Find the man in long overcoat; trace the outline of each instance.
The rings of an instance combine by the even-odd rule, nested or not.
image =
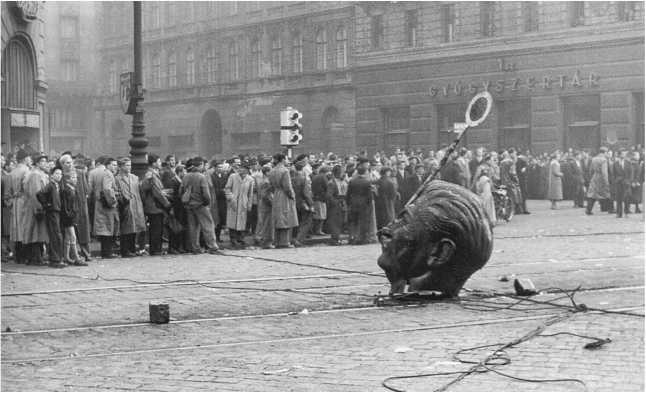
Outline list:
[[[371,211],[374,209],[372,184],[367,177],[367,169],[361,165],[357,169],[358,175],[349,181],[346,197],[346,201],[348,209],[349,244],[365,244],[371,241],[370,237],[373,232],[371,226],[373,224]]]
[[[149,227],[150,249],[150,255],[162,255],[162,236],[164,224],[164,217],[171,204],[167,198],[163,191],[163,186],[159,172],[161,168],[161,160],[157,155],[148,154],[148,169],[140,186],[142,194],[142,198],[144,213],[148,221]]]
[[[557,209],[557,201],[563,200],[562,182],[563,174],[560,168],[560,152],[558,151],[551,155],[551,159],[548,176],[548,188],[547,197],[551,202],[551,209]]]
[[[99,239],[101,246],[101,257],[106,259],[118,257],[118,254],[113,254],[112,249],[114,239],[119,233],[119,218],[116,195],[116,188],[114,174],[118,165],[114,158],[105,158],[103,164],[99,165],[91,175],[90,179],[91,183],[91,194],[94,201],[94,217],[93,228],[95,236]]]
[[[327,206],[326,201],[328,182],[328,178],[329,168],[324,165],[320,167],[318,173],[312,179],[312,190],[313,206],[314,210],[313,215],[313,234],[318,235],[324,235],[322,230],[323,224],[327,218]]]
[[[573,195],[574,207],[584,207],[583,200],[584,202],[584,188],[585,180],[583,170],[583,168],[581,164],[582,156],[581,152],[576,152],[574,157],[569,158],[572,177],[573,189]]]
[[[232,247],[245,247],[246,245],[244,241],[243,234],[246,229],[247,224],[248,214],[251,211],[254,188],[254,180],[248,173],[248,165],[242,165],[233,174],[229,176],[224,190],[227,201],[227,226]]]
[[[37,195],[49,182],[49,177],[46,172],[48,167],[48,160],[46,155],[37,155],[34,160],[35,166],[28,174],[24,183],[24,191],[25,195],[24,212],[23,242],[28,247],[30,258],[29,264],[42,265],[46,264],[43,260],[42,250],[43,243],[48,243],[49,239],[43,206],[38,200]]]
[[[120,215],[120,252],[122,257],[136,257],[136,234],[146,230],[146,224],[140,192],[138,177],[131,173],[131,160],[128,158],[123,158],[118,161],[119,173],[115,178],[116,182],[116,187],[127,206]]]
[[[226,162],[217,165],[211,176],[211,182],[214,190],[212,197],[215,201],[217,208],[218,215],[217,219],[213,216],[213,220],[215,224],[215,234],[217,242],[221,242],[221,230],[226,226],[227,206],[227,202],[224,190],[228,180],[230,173],[225,167]],[[211,201],[211,206],[214,204]]]
[[[596,201],[603,201],[610,198],[610,187],[608,179],[608,164],[606,156],[607,151],[607,147],[601,147],[598,155],[593,158],[590,164],[590,172],[591,174],[589,186],[586,195],[587,201],[586,210],[586,214],[589,215],[593,214],[592,210]]]
[[[276,247],[281,248],[294,247],[291,243],[291,229],[299,225],[298,221],[295,200],[295,196],[290,177],[289,172],[285,165],[285,154],[279,153],[273,156],[274,162],[274,167],[269,175],[269,180],[273,190],[272,217],[276,235]]]
[[[297,161],[294,165],[295,169],[294,176],[292,180],[292,184],[295,194],[295,198],[297,213],[299,224],[298,229],[294,228],[293,236],[297,236],[293,243],[297,246],[303,245],[306,236],[308,235],[312,225],[312,220],[313,206],[311,180],[304,170],[305,165],[305,161]]]
[[[272,206],[273,194],[269,180],[268,175],[271,170],[271,166],[269,164],[262,166],[261,171],[262,177],[256,179],[255,187],[258,189],[258,219],[255,236],[258,243],[264,248],[274,248],[273,242],[274,232],[272,218]]]
[[[80,246],[80,253],[87,261],[91,260],[89,251],[90,235],[90,227],[88,211],[88,183],[86,175],[84,159],[80,158],[74,160],[69,153],[63,153],[59,160],[64,176],[75,170],[77,180],[74,194],[76,213],[74,220],[74,227],[77,239]]]
[[[613,185],[615,190],[616,216],[617,218],[621,218],[624,213],[628,216],[629,212],[628,208],[630,199],[631,183],[632,185],[634,176],[633,172],[632,163],[626,159],[627,155],[627,151],[625,149],[621,149],[618,156],[613,165],[614,181]]]
[[[16,155],[18,164],[10,173],[10,181],[8,193],[10,197],[11,209],[10,234],[10,241],[14,243],[15,263],[26,263],[29,258],[29,253],[24,240],[24,230],[26,223],[26,212],[24,208],[26,197],[24,191],[24,182],[30,170],[32,159],[25,150],[19,150]]]

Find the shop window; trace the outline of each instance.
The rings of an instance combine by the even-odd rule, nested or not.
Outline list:
[[[480,2],[480,14],[481,36],[484,37],[494,37],[496,28],[495,23],[495,2]]]
[[[383,16],[381,15],[376,15],[371,17],[371,44],[373,49],[382,49],[384,41],[384,37]]]
[[[579,149],[588,148],[596,151],[600,145],[600,98],[597,94],[590,96],[582,96],[568,97],[564,99],[564,110],[566,133],[564,140],[564,149],[570,148]]]
[[[399,107],[397,108],[390,108],[382,109],[384,123],[384,148],[394,147],[395,146],[409,148],[410,120],[410,107]]]
[[[465,120],[466,104],[462,103],[454,104],[438,105],[437,111],[438,117],[439,145],[438,148],[446,147],[454,141],[457,134],[453,132],[455,123],[463,123]],[[467,134],[464,134],[461,144],[466,145],[467,141]]]
[[[442,38],[443,42],[453,42],[455,38],[455,25],[456,23],[455,8],[453,4],[447,4],[441,6],[441,18],[442,34]]]
[[[584,25],[585,7],[585,2],[579,1],[568,2],[568,22],[570,27],[575,27]]]
[[[506,149],[514,147],[522,151],[530,150],[531,142],[531,111],[530,100],[519,100],[507,101],[499,103],[500,113],[500,118],[499,147]]]
[[[533,1],[521,2],[521,11],[523,23],[523,32],[534,32],[539,30],[539,13],[538,2]]]
[[[645,118],[644,105],[644,93],[638,93],[634,94],[633,101],[635,104],[635,112],[636,116],[635,123],[635,130],[636,134],[635,139],[635,143],[644,147],[645,130],[644,125]]]
[[[417,45],[418,21],[418,10],[406,10],[406,38],[407,46],[412,47]]]

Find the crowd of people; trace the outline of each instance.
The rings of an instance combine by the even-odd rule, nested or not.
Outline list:
[[[100,156],[95,160],[66,152],[55,158],[20,150],[2,159],[2,260],[12,258],[15,262],[60,268],[69,265],[86,265],[91,260],[90,243],[93,237],[99,241],[101,258],[134,257],[143,255],[219,253],[223,232],[228,233],[228,247],[238,249],[247,247],[284,248],[301,247],[312,235],[329,236],[330,245],[342,245],[341,234],[347,232],[349,245],[377,242],[377,229],[389,224],[430,176],[460,185],[480,195],[493,226],[497,222],[492,191],[499,186],[506,186],[517,214],[528,214],[525,199],[549,199],[556,210],[558,200],[572,200],[575,207],[584,207],[590,215],[595,202],[599,200],[601,210],[621,216],[630,213],[631,204],[639,213],[644,179],[644,150],[639,146],[631,149],[621,149],[615,154],[604,146],[594,158],[586,151],[556,152],[533,157],[529,152],[523,154],[512,148],[497,152],[478,148],[473,151],[463,148],[426,152],[396,149],[391,156],[382,151],[370,156],[366,152],[342,157],[332,154],[302,154],[291,160],[281,153],[273,155],[236,156],[226,160],[208,160],[196,157],[179,161],[171,154],[163,160],[153,153],[147,156],[148,168],[143,177],[134,176],[130,158]]]

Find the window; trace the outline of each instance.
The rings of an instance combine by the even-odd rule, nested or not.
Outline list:
[[[580,1],[573,2],[568,2],[568,18],[569,26],[572,27],[580,26],[584,25],[585,7],[585,3]]]
[[[152,61],[151,82],[151,87],[154,88],[159,88],[161,84],[160,81],[160,68],[161,66],[160,61],[160,57],[158,53],[154,53],[152,57]]]
[[[531,141],[530,127],[531,121],[531,109],[529,100],[514,100],[500,103],[501,109],[501,114],[500,121],[502,128],[499,133],[499,147],[506,149],[506,148],[515,147],[523,151],[530,149]]]
[[[454,123],[460,123],[464,122],[466,108],[466,104],[462,103],[454,104],[438,105],[437,109],[438,115],[438,128],[439,136],[438,140],[439,144],[438,148],[442,148],[447,146],[454,141],[457,134],[453,132],[454,128]],[[467,134],[465,134],[462,139],[463,144],[466,145],[466,140]]]
[[[31,50],[22,39],[12,39],[5,48],[2,53],[2,103],[3,107],[27,108],[36,109],[36,102],[34,94],[34,63]]]
[[[236,42],[229,43],[229,63],[228,72],[229,80],[232,81],[239,79],[239,50],[238,46]]]
[[[174,2],[169,2],[167,3],[166,4],[166,25],[168,26],[172,26],[176,24],[176,18],[178,11],[177,9],[178,5]]]
[[[345,27],[340,27],[336,33],[336,68],[341,69],[347,67],[347,32]]]
[[[384,116],[384,128],[385,136],[384,141],[385,145],[384,148],[396,146],[401,147],[409,147],[410,121],[410,107],[401,107],[399,108],[393,108],[381,109]]]
[[[523,25],[523,32],[531,32],[538,31],[539,27],[539,21],[538,2],[521,2],[521,10]]]
[[[564,140],[564,148],[570,148],[579,149],[588,148],[596,151],[600,145],[600,97],[596,95],[588,96],[576,96],[564,98],[564,112],[566,128],[566,134]],[[609,143],[614,143],[613,138],[608,134]],[[614,138],[617,137],[615,133]]]
[[[151,24],[151,28],[159,28],[160,26],[160,7],[158,3],[154,2],[147,3],[150,5]]]
[[[258,38],[254,38],[250,45],[251,54],[250,61],[250,78],[256,78],[260,76],[261,51],[259,40]]]
[[[177,60],[175,52],[171,51],[168,56],[168,65],[167,73],[168,83],[168,87],[176,87],[177,83]]]
[[[486,37],[493,37],[495,33],[495,2],[480,2],[480,16],[481,32],[481,36]]]
[[[168,135],[168,145],[175,149],[179,149],[194,148],[194,134],[188,134],[186,135]]]
[[[280,34],[276,34],[272,37],[271,44],[271,70],[273,75],[278,75],[282,73],[282,45],[281,41]]]
[[[326,70],[327,48],[327,40],[326,33],[325,29],[319,29],[316,35],[316,69],[321,70]]]
[[[115,94],[118,90],[119,81],[118,79],[116,63],[113,59],[109,65],[109,93],[111,94]]]
[[[407,46],[415,47],[417,44],[418,16],[418,10],[407,10],[406,13],[406,40]]]
[[[186,53],[186,83],[189,85],[194,85],[195,83],[195,57],[194,52],[191,47],[189,48]]]
[[[245,149],[255,148],[259,147],[261,136],[261,132],[249,132],[245,133],[234,133],[232,136],[233,144],[236,148]]]
[[[217,80],[217,64],[216,49],[214,45],[211,45],[208,50],[207,57],[207,81],[210,83],[215,83]]]
[[[376,15],[371,17],[371,45],[373,49],[379,49],[383,47],[384,36],[383,21],[382,15]]]
[[[63,72],[62,79],[65,81],[74,81],[78,80],[79,62],[78,60],[74,60],[66,59],[68,60],[63,60],[62,65]]]
[[[70,16],[61,17],[61,38],[65,38],[69,39],[78,37],[78,18]]]
[[[619,21],[632,21],[636,20],[637,11],[638,3],[630,1],[618,1],[616,5],[617,7],[617,17]]]
[[[301,73],[303,70],[303,55],[302,36],[297,31],[292,39],[292,72],[297,73]]]
[[[442,38],[443,42],[453,42],[455,37],[455,23],[456,21],[454,5],[453,4],[441,5]]]

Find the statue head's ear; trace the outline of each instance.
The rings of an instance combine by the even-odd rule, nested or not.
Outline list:
[[[452,259],[456,249],[455,243],[451,240],[447,238],[443,238],[434,245],[429,256],[427,264],[431,269],[440,267]]]

